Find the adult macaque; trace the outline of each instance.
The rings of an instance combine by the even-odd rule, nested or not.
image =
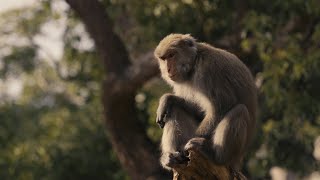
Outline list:
[[[163,39],[157,47],[154,53],[158,61],[162,77],[167,83],[173,87],[173,94],[166,94],[161,97],[158,109],[156,122],[164,129],[162,140],[162,152],[161,163],[165,168],[170,169],[176,165],[185,162],[187,159],[184,152],[190,149],[197,149],[207,157],[218,164],[229,166],[236,169],[240,166],[246,150],[254,134],[257,99],[256,90],[253,78],[248,68],[234,55],[224,50],[213,47],[208,44],[196,42],[194,38],[188,34],[170,34]]]

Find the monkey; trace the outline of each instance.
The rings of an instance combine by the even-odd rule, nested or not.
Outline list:
[[[189,150],[193,149],[197,150],[215,163],[220,165],[224,165],[235,169],[239,169],[249,145],[254,135],[256,120],[257,92],[253,77],[247,66],[235,55],[225,50],[220,49],[203,42],[197,42],[196,39],[189,34],[170,34],[163,38],[155,49],[154,55],[157,60],[162,77],[173,89],[173,93],[164,94],[160,99],[157,111],[156,123],[163,129],[163,133],[161,141],[161,147],[162,153],[160,158],[160,162],[164,168],[170,170],[176,166],[187,161],[186,154]]]

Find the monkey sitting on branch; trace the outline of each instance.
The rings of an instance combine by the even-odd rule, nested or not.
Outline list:
[[[158,62],[162,77],[167,83],[173,87],[173,93],[164,94],[160,99],[156,121],[162,129],[164,127],[161,145],[162,153],[160,160],[163,167],[169,170],[175,169],[179,165],[189,163],[188,152],[195,150],[215,164],[231,168],[235,170],[239,170],[246,151],[254,135],[257,100],[257,94],[254,80],[251,73],[244,63],[233,54],[205,43],[198,43],[190,34],[170,34],[163,39],[156,48],[154,54]]]

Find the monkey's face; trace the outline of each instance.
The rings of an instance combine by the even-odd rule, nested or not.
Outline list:
[[[155,51],[155,55],[158,60],[160,69],[161,71],[162,77],[170,83],[170,81],[179,82],[183,82],[189,80],[192,74],[192,72],[196,55],[196,51],[195,40],[189,35],[175,34],[171,34],[162,40],[157,47]]]

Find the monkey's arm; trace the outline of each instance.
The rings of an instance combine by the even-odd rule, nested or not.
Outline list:
[[[190,102],[189,102],[182,98],[169,93],[166,93],[168,94],[164,94],[160,99],[159,104],[157,111],[157,116],[156,121],[160,126],[162,129],[165,124],[166,120],[171,114],[172,107],[176,107],[177,106],[181,108],[186,112],[191,115],[198,121],[201,121],[204,117],[204,112],[200,111],[198,107],[194,104]]]

